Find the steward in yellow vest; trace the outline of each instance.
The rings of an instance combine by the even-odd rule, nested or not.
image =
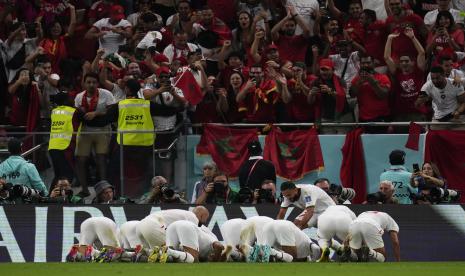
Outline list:
[[[113,153],[115,158],[111,158],[110,163],[116,162],[110,166],[116,169],[110,174],[118,177],[111,179],[115,187],[116,193],[120,193],[119,172],[115,170],[120,169],[119,158],[121,149],[123,149],[124,162],[123,166],[125,179],[124,188],[124,196],[131,198],[139,197],[149,188],[150,180],[153,177],[152,172],[152,162],[153,146],[155,139],[154,123],[151,116],[160,115],[154,103],[137,97],[138,93],[141,88],[139,82],[135,79],[128,79],[125,84],[125,89],[126,99],[121,101],[117,104],[109,106],[106,115],[107,122],[117,122],[118,127],[117,140],[118,143],[117,152]],[[121,132],[123,132],[123,136],[121,142]],[[132,175],[130,179],[126,175]],[[130,131],[136,131],[131,134]],[[148,131],[143,133],[140,131]],[[136,180],[134,176],[138,176]]]
[[[75,141],[73,132],[78,132],[79,126],[82,116],[78,110],[67,105],[69,101],[67,93],[58,93],[55,97],[55,102],[59,105],[51,111],[51,124],[49,145],[48,149],[52,161],[54,172],[54,179],[53,183],[60,178],[66,178],[70,182],[74,179],[74,174],[73,166],[74,160],[74,149]]]

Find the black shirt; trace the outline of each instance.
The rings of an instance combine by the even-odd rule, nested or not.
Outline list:
[[[264,180],[271,180],[276,184],[276,173],[275,168],[272,162],[266,160],[260,159],[249,159],[241,165],[239,172],[239,179],[240,187],[248,187],[253,190],[260,189],[262,184]],[[255,167],[254,167],[252,172],[250,173],[255,163],[256,163]],[[251,174],[249,178],[249,173]]]

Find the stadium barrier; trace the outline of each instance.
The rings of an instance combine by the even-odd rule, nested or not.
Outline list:
[[[5,205],[0,207],[0,262],[59,262],[63,261],[71,245],[78,242],[80,223],[90,216],[105,216],[111,218],[119,225],[130,220],[139,220],[151,213],[159,210],[175,208],[183,209],[194,208],[187,205],[153,206],[149,205],[126,205],[122,206],[114,205],[69,206],[49,205]],[[465,251],[462,247],[465,243],[465,205],[428,205],[410,206],[382,205],[354,205],[350,207],[357,215],[364,211],[375,210],[387,212],[396,220],[400,228],[399,234],[402,260],[407,261],[465,261]],[[226,206],[207,206],[211,215],[208,225],[221,241],[219,226],[227,220],[234,218],[245,218],[257,215],[269,216],[274,218],[278,213],[279,207],[270,205],[228,205]],[[388,262],[393,259],[391,244],[389,238],[384,241],[388,254]],[[292,220],[301,211],[290,207],[287,214],[287,219]],[[317,237],[315,228],[305,232],[312,238]]]

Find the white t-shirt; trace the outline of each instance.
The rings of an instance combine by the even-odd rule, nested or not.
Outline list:
[[[299,199],[293,203],[289,199],[285,198],[280,207],[288,208],[291,204],[299,208],[304,209],[308,207],[315,207],[314,213],[321,213],[325,211],[329,206],[335,205],[335,202],[329,197],[325,191],[318,187],[310,184],[298,184],[296,188],[300,188],[301,193]]]
[[[311,34],[313,31],[314,21],[312,18],[312,13],[315,11],[319,10],[319,4],[317,0],[288,0],[287,3],[295,7],[296,12],[300,15],[309,27]],[[295,35],[299,35],[302,34],[302,30],[299,25],[298,27],[297,25]]]
[[[150,214],[149,216],[160,216],[163,218],[164,224],[167,227],[172,223],[176,221],[185,220],[189,221],[193,223],[197,226],[199,222],[198,218],[192,212],[180,209],[169,209],[167,210],[161,210],[161,211]]]
[[[333,61],[334,65],[334,69],[335,74],[339,77],[341,77],[343,71],[345,66],[346,60],[347,62],[347,67],[346,71],[344,75],[344,81],[347,86],[348,89],[351,85],[351,81],[358,75],[360,67],[360,59],[357,51],[354,52],[352,52],[348,58],[344,58],[339,54],[333,55],[329,55],[329,58]]]
[[[172,59],[183,56],[187,61],[187,54],[190,52],[196,51],[199,47],[196,45],[192,43],[187,43],[187,48],[185,49],[179,49],[175,48],[173,43],[169,45],[164,49],[163,54],[169,59],[169,63],[170,63],[174,60]]]
[[[146,34],[142,40],[138,43],[137,48],[143,49],[147,49],[150,47],[156,47],[157,43],[155,42],[156,40],[161,41],[163,37],[161,33],[157,31],[151,31]]]
[[[453,112],[457,109],[458,105],[457,97],[465,93],[462,85],[457,86],[453,85],[453,80],[447,78],[447,83],[445,88],[441,89],[437,88],[431,81],[427,81],[420,90],[426,92],[426,94],[432,98],[432,105],[434,112],[434,119],[440,119]]]
[[[100,112],[105,112],[108,106],[113,104],[117,102],[116,101],[112,93],[109,91],[105,89],[98,88],[99,93],[97,106],[95,111]],[[85,91],[78,93],[75,99],[75,107],[78,108],[82,107],[82,99],[84,95]],[[107,130],[109,125],[105,127],[101,128],[102,127],[92,127],[84,125],[83,124],[82,129],[83,130],[103,130],[101,129]],[[87,96],[87,101],[90,106],[90,104],[91,98]]]
[[[342,205],[336,205],[332,206],[329,206],[324,212],[324,214],[331,214],[335,213],[342,214],[349,216],[352,220],[356,219],[356,217],[355,213],[346,206]]]
[[[127,20],[123,19],[119,21],[116,25],[113,25],[109,22],[110,18],[103,18],[96,22],[92,25],[100,31],[106,31],[107,33],[99,39],[99,44],[101,48],[105,49],[105,56],[117,52],[120,45],[126,44],[126,38],[122,35],[112,32],[111,29],[117,27],[121,27],[125,29],[132,26]]]
[[[424,17],[424,21],[425,25],[434,25],[436,21],[439,10],[437,9],[427,12]],[[450,8],[449,11],[452,15],[456,23],[460,23],[463,24],[464,22],[463,17],[460,16],[460,11],[455,9]]]
[[[127,18],[127,22],[128,21],[130,22],[132,26],[136,26],[138,22],[138,20],[141,14],[140,12],[130,14]],[[157,18],[158,21],[161,22],[162,22],[163,19],[162,18],[159,14],[153,13]]]
[[[385,231],[392,231],[399,232],[399,226],[389,214],[383,212],[373,211],[369,211],[361,213],[354,222],[361,221],[370,223],[375,226],[380,230]]]

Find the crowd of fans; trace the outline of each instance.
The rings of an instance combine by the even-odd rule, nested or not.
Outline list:
[[[67,151],[75,155],[76,175],[82,188],[80,198],[90,195],[87,186],[89,157],[94,156],[97,180],[104,181],[108,178],[109,155],[114,154],[111,147],[115,138],[104,133],[111,130],[118,119],[117,104],[126,99],[141,98],[151,101],[150,108],[154,130],[166,132],[155,137],[155,148],[168,148],[176,139],[176,125],[181,122],[204,123],[272,123],[430,121],[463,123],[465,118],[464,29],[464,0],[354,0],[350,1],[334,0],[186,0],[174,1],[152,0],[33,0],[0,0],[0,123],[14,126],[26,126],[26,131],[50,131],[52,112],[57,106],[74,106],[78,111],[72,127],[88,133],[78,139],[78,149],[70,147]],[[56,188],[62,175],[71,181],[74,175],[64,156],[54,148],[50,152],[56,175],[52,185]],[[175,152],[163,151],[158,154],[157,170],[167,183],[172,183]],[[175,77],[188,69],[201,91],[201,101],[195,105],[189,100],[194,92],[184,85],[184,90],[176,86]],[[207,202],[212,199],[198,192],[216,190],[211,184],[202,182],[196,188],[192,202]],[[351,128],[321,126],[320,133],[345,133]],[[401,131],[391,128],[366,128],[368,132]],[[145,200],[153,202],[159,199],[152,191]],[[139,147],[131,152],[137,156],[147,153]],[[161,184],[162,179],[152,182],[163,195]],[[463,125],[434,126],[461,129]],[[237,196],[231,191],[230,201]],[[227,181],[220,176],[218,182]]]

